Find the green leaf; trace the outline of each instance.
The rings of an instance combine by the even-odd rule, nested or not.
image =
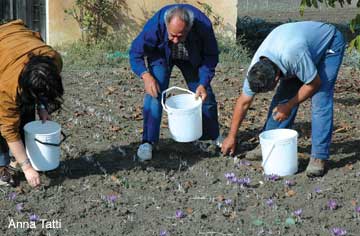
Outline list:
[[[302,16],[303,16],[306,6],[306,0],[302,0],[300,4],[300,9],[299,9],[301,17]]]
[[[358,27],[360,27],[360,14],[357,14],[355,18],[353,18],[350,22],[350,29],[352,33],[355,33],[355,29]]]
[[[360,52],[360,35],[359,35],[349,43],[349,48],[347,49],[351,52],[354,48],[355,49],[359,52]]]
[[[264,222],[260,219],[255,219],[255,221],[254,219],[252,223],[257,226],[260,226],[264,224]]]
[[[294,219],[291,217],[290,217],[286,219],[285,222],[286,225],[295,225],[296,223],[295,219]]]
[[[276,218],[274,222],[275,225],[281,225],[282,223],[281,219],[277,218]]]

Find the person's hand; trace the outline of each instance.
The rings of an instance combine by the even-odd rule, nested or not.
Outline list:
[[[147,93],[153,97],[156,98],[158,97],[158,93],[160,93],[160,89],[159,85],[152,75],[150,73],[146,73],[142,75],[142,78],[144,82],[144,85],[146,93]]]
[[[29,185],[33,187],[36,187],[40,185],[40,177],[38,172],[30,165],[25,167],[24,166],[23,170],[25,177]]]
[[[40,108],[38,112],[39,116],[42,121],[43,124],[44,122],[45,124],[46,120],[51,120],[51,116],[49,115],[47,110],[45,109]]]
[[[229,153],[231,155],[233,155],[235,153],[236,145],[236,138],[235,138],[228,136],[224,139],[224,140],[222,144],[221,151],[223,155],[227,155]]]
[[[196,90],[195,98],[197,99],[199,97],[201,98],[203,102],[204,102],[207,97],[207,93],[206,89],[203,85],[199,85]]]
[[[279,122],[281,122],[287,119],[291,113],[291,111],[292,107],[287,103],[283,103],[285,104],[280,104],[275,107],[272,112],[273,112],[273,119]]]

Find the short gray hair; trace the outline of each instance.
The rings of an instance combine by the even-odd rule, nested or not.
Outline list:
[[[194,14],[192,11],[181,6],[175,6],[171,8],[167,9],[164,16],[166,27],[174,17],[178,17],[183,21],[185,22],[186,26],[186,31],[190,31],[191,27],[192,28],[194,20]]]

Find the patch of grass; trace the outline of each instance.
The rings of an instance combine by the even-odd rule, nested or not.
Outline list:
[[[120,32],[119,33],[115,33],[108,36],[103,40],[96,44],[92,45],[88,45],[82,41],[77,41],[77,42],[57,47],[57,51],[58,49],[62,55],[64,63],[64,67],[68,69],[90,68],[107,67],[117,67],[121,63],[127,62],[128,52],[129,47],[130,43],[128,39],[124,38]]]
[[[120,33],[114,33],[95,45],[88,45],[84,42],[78,41],[74,43],[61,46],[57,48],[63,56],[64,63],[64,67],[69,70],[75,70],[81,68],[116,67],[123,63],[128,63],[128,51],[130,46],[131,40],[127,39]],[[242,40],[241,39],[236,41],[234,39],[227,37],[219,36],[217,37],[220,53],[220,63],[233,63],[237,64],[242,63],[249,63],[250,60],[248,50],[241,44]]]
[[[231,64],[242,64],[246,63],[246,64],[250,62],[250,54],[248,50],[243,44],[243,40],[240,36],[236,41],[234,39],[227,37],[217,36],[218,45],[220,52],[220,63]]]

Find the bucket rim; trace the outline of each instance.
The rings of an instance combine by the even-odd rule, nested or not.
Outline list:
[[[288,131],[292,133],[292,135],[291,137],[287,137],[282,139],[281,138],[277,139],[276,140],[275,142],[279,142],[286,141],[295,138],[299,137],[298,136],[298,132],[296,130],[292,129],[282,128],[277,129],[267,130],[260,133],[259,136],[260,141],[271,142],[269,139],[265,138],[264,139],[264,135],[271,132],[284,131]],[[274,142],[273,140],[272,142]]]
[[[56,130],[50,133],[38,133],[30,132],[29,129],[32,125],[42,124],[42,121],[38,120],[34,121],[32,121],[27,123],[23,128],[26,133],[31,135],[38,136],[50,136],[55,134],[61,132],[61,125],[59,123],[52,121],[47,121],[45,122],[50,122],[50,124],[57,125]]]
[[[178,94],[180,95],[176,95],[172,96],[165,101],[166,106],[169,111],[174,112],[178,112],[191,111],[195,109],[198,109],[198,107],[201,107],[202,103],[202,101],[199,97],[197,100],[196,98],[194,103],[195,105],[190,108],[174,108],[170,106],[169,105],[169,101],[173,100],[177,97],[186,96],[195,96],[192,94]]]

